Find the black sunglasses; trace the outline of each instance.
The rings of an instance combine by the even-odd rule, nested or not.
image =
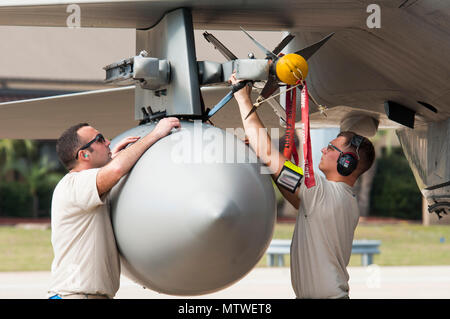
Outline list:
[[[84,150],[88,148],[94,143],[98,141],[98,142],[103,143],[105,142],[105,139],[103,135],[101,134],[97,134],[94,139],[89,142],[80,148],[78,150],[76,154],[76,159],[78,159],[78,155],[79,151]]]

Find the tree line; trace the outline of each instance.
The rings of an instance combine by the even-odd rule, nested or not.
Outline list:
[[[50,216],[51,198],[54,188],[65,173],[57,159],[53,158],[47,154],[42,154],[42,142],[31,140],[23,140],[1,139],[0,142],[0,216],[5,217],[28,217],[37,218]]]

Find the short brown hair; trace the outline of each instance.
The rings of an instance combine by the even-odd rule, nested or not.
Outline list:
[[[358,176],[362,175],[365,172],[370,169],[374,161],[375,157],[375,150],[373,145],[371,141],[367,138],[362,136],[362,140],[357,151],[355,146],[351,145],[351,141],[354,136],[359,135],[355,133],[350,131],[343,131],[338,134],[337,138],[341,136],[346,139],[346,145],[352,149],[356,153],[359,155],[359,159],[358,164],[356,169],[358,172]]]
[[[79,136],[77,132],[80,128],[86,126],[90,125],[87,123],[80,123],[71,127],[64,131],[57,141],[56,146],[56,150],[59,158],[62,164],[70,171],[75,165],[76,159],[76,153],[79,147],[81,147],[82,141],[80,141]]]

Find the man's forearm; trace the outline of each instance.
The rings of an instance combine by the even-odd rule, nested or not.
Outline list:
[[[244,96],[237,96],[236,99],[239,105],[240,112],[245,132],[249,141],[250,145],[262,162],[264,162],[269,168],[275,178],[278,176],[285,159],[283,155],[279,153],[279,151],[273,147],[270,137],[256,112],[252,113],[246,120],[245,118],[252,108],[250,97]]]
[[[159,138],[153,134],[152,132],[133,144],[118,153],[117,156],[106,165],[99,170],[97,177],[97,189],[100,196],[109,191],[122,177],[128,173],[133,166],[146,150],[154,144]]]
[[[154,136],[153,132],[148,134],[136,142],[125,149],[119,152],[115,158],[107,165],[117,165],[118,169],[120,173],[121,177],[129,172],[129,171],[146,150],[161,138]]]
[[[142,156],[145,151],[160,139],[168,135],[173,128],[180,128],[180,121],[174,117],[168,117],[160,120],[153,130],[153,131],[125,149],[119,152],[115,158],[110,161],[107,165],[101,168],[97,175],[97,188],[100,196],[109,191],[120,179],[122,177],[129,172],[138,159]]]
[[[250,96],[242,95],[236,95],[236,99],[239,105],[240,112],[245,132],[249,141],[250,145],[257,155],[270,169],[273,181],[276,181],[285,161],[287,160],[278,150],[273,148],[270,137],[267,133],[263,124],[259,118],[256,112],[252,113],[246,120],[245,118],[250,111],[252,107]],[[298,195],[299,190],[294,194],[277,185],[283,196],[298,210],[300,201]]]

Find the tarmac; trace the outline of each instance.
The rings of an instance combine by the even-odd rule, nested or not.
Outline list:
[[[350,278],[349,282],[351,299],[450,299],[450,266],[415,266],[393,267],[372,265],[367,267],[348,267]],[[206,299],[295,299],[291,285],[289,268],[283,267],[272,267],[270,268],[254,268],[249,274],[233,285],[227,288],[211,294],[191,297],[181,296],[173,296],[162,294],[143,288],[122,275],[120,289],[114,298],[119,299]],[[50,272],[45,271],[41,272],[0,272],[0,299],[44,299],[50,279]]]

